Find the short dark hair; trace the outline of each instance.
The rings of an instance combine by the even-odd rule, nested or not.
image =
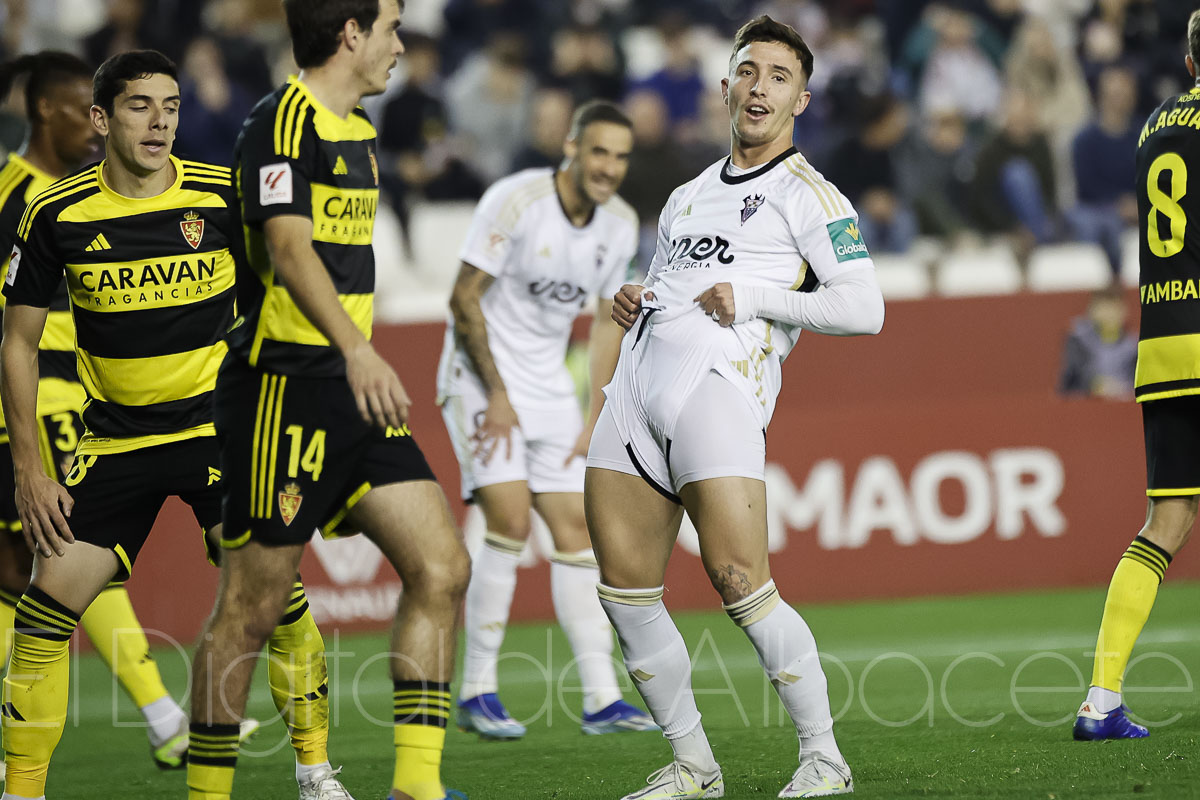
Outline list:
[[[136,50],[117,54],[107,59],[96,71],[93,84],[93,104],[103,109],[109,115],[114,114],[114,99],[124,91],[128,82],[134,80],[144,79],[156,74],[165,74],[178,83],[178,72],[175,63],[161,52],[154,50]]]
[[[1200,8],[1190,15],[1187,28],[1188,54],[1197,65],[1200,66]]]
[[[567,139],[578,140],[588,125],[598,122],[605,122],[620,125],[632,130],[632,123],[626,114],[614,103],[604,100],[591,100],[579,106],[573,114]]]
[[[53,89],[71,80],[82,79],[91,81],[93,70],[88,64],[76,56],[62,51],[45,50],[37,53],[24,55],[0,66],[0,103],[6,98],[19,78],[25,77],[25,102],[27,117],[31,124],[36,123],[38,101],[47,97]]]
[[[380,0],[282,0],[292,43],[293,57],[301,69],[321,66],[338,51],[339,37],[347,21],[353,19],[361,29],[369,33],[380,13]]]
[[[799,33],[789,25],[779,22],[764,14],[744,24],[736,33],[730,63],[732,68],[734,58],[745,46],[754,42],[774,42],[782,44],[790,48],[800,60],[806,82],[811,79],[814,65],[813,53]]]

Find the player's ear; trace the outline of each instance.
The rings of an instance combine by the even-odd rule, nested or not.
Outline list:
[[[105,111],[99,105],[92,105],[90,109],[90,117],[93,128],[103,137],[107,137],[109,130],[108,117]]]
[[[564,156],[568,159],[574,159],[578,154],[578,143],[576,139],[572,138],[567,138],[564,142],[563,148]]]
[[[362,36],[362,31],[359,27],[356,19],[350,18],[344,22],[341,34],[343,42],[351,52],[355,51],[358,47]]]
[[[729,82],[728,78],[722,78],[721,83],[721,93],[723,102],[727,107],[729,103]]]
[[[1185,65],[1190,76],[1194,78],[1196,77],[1196,64],[1192,58],[1190,54],[1185,56]]]
[[[793,111],[793,116],[797,117],[805,111],[811,99],[811,92],[805,90],[799,96]]]

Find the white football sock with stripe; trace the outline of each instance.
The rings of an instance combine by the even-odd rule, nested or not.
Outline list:
[[[598,598],[596,587],[599,581],[599,572],[593,551],[588,549],[575,553],[556,552],[550,561],[551,591],[556,616],[571,645],[584,694],[583,709],[585,713],[596,713],[621,698],[612,656],[613,648],[612,628]]]
[[[843,761],[832,732],[832,720],[828,697],[827,681],[820,664],[815,638],[801,616],[791,607],[781,601],[773,579],[742,600],[723,607],[736,624],[743,628],[756,650],[760,661],[797,729],[801,754],[820,752],[832,760]]]
[[[464,627],[466,635],[462,682],[458,697],[465,699],[497,691],[497,659],[503,641],[512,599],[517,581],[517,569],[524,543],[488,531],[484,544],[473,558],[471,580],[466,594]]]
[[[691,662],[683,638],[671,619],[662,601],[663,587],[648,589],[617,589],[600,584],[598,588],[600,601],[620,639],[625,665],[652,716],[672,745],[676,760],[708,775],[716,771],[717,765],[702,727],[691,684]]]

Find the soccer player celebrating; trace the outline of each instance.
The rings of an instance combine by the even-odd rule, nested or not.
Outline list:
[[[93,70],[75,56],[63,52],[46,51],[21,57],[0,67],[0,100],[7,94],[14,80],[25,77],[25,101],[30,128],[26,146],[0,170],[0,275],[6,271],[22,215],[29,202],[53,182],[66,176],[94,154],[98,137],[90,121]],[[162,768],[182,768],[187,742],[187,718],[165,688],[123,584],[111,583],[90,606],[79,621],[100,654],[144,716],[154,762]],[[60,283],[50,305],[38,352],[39,368],[37,407],[38,434],[45,473],[64,482],[84,428],[79,412],[87,398],[75,368],[74,333],[65,281]],[[29,582],[33,556],[20,540],[21,524],[14,499],[13,464],[5,430],[0,448],[0,526],[10,534],[0,536],[0,621],[5,637],[0,662],[7,660],[12,641],[16,603]]]
[[[631,123],[614,104],[594,100],[575,111],[560,167],[524,170],[490,187],[476,211],[461,253],[462,265],[450,302],[454,320],[448,328],[439,371],[439,402],[462,469],[462,492],[481,507],[489,533],[474,561],[466,601],[466,650],[458,713],[459,725],[486,738],[511,739],[522,737],[526,728],[511,718],[497,696],[496,663],[515,587],[518,560],[530,531],[532,506],[548,524],[556,551],[551,564],[551,590],[556,614],[572,645],[583,688],[583,731],[590,734],[657,729],[647,715],[622,700],[612,662],[612,632],[594,589],[599,577],[583,515],[584,458],[603,399],[599,389],[611,379],[622,331],[610,318],[612,294],[618,290],[637,251],[637,220],[634,211],[615,194],[625,174],[632,145]],[[590,334],[591,411],[585,427],[564,358],[573,323],[588,297],[601,295]]]
[[[619,362],[588,452],[585,497],[588,524],[601,571],[600,599],[619,636],[627,669],[674,751],[674,761],[648,778],[649,786],[626,797],[650,800],[723,797],[723,777],[705,735],[690,684],[690,663],[685,644],[663,605],[663,580],[684,508],[697,527],[703,564],[731,619],[746,632],[799,733],[800,764],[779,797],[812,797],[852,792],[851,774],[834,738],[826,684],[812,632],[799,614],[781,600],[769,571],[764,487],[765,435],[781,384],[780,366],[803,329],[835,335],[877,334],[885,315],[882,297],[850,203],[792,148],[794,118],[806,110],[813,54],[796,31],[763,15],[738,30],[722,94],[730,113],[732,153],[674,192],[661,214],[657,249],[645,285],[625,285],[616,296],[612,316],[626,329]]]
[[[242,243],[229,169],[177,159],[170,154],[180,110],[175,64],[155,51],[136,51],[113,56],[95,73],[90,119],[105,144],[105,160],[53,184],[31,200],[19,224],[6,278],[1,390],[8,424],[22,532],[36,552],[35,577],[17,604],[12,660],[4,685],[4,734],[8,780],[6,799],[43,797],[50,758],[64,728],[68,698],[68,642],[81,614],[112,579],[126,580],[165,498],[175,494],[189,504],[205,533],[219,538],[221,495],[212,401],[217,370],[227,348],[221,339],[233,320],[235,259]],[[293,604],[272,622],[270,679],[273,698],[288,722],[299,762],[311,756],[326,762],[303,774],[300,797],[316,800],[320,783],[332,772],[324,753],[328,730],[323,645],[299,586]],[[46,471],[39,445],[39,345],[64,274],[75,328],[73,350],[87,398],[81,415],[85,426],[63,486]]]
[[[1195,288],[1200,276],[1200,203],[1194,191],[1188,191],[1188,175],[1200,173],[1200,14],[1198,10],[1188,18],[1186,67],[1197,85],[1186,93],[1169,98],[1154,111],[1141,132],[1136,157],[1136,192],[1138,201],[1140,286],[1142,304],[1135,395],[1142,408],[1147,469],[1148,509],[1145,524],[1119,560],[1109,587],[1097,641],[1090,689],[1077,714],[1072,736],[1078,741],[1148,737],[1148,729],[1129,720],[1122,696],[1122,681],[1133,647],[1152,609],[1165,570],[1188,539],[1196,517],[1200,488],[1200,339],[1200,301]],[[1173,286],[1178,294],[1163,290]]]
[[[439,774],[448,715],[456,622],[471,569],[444,496],[406,424],[410,401],[396,374],[370,344],[375,266],[371,242],[379,189],[374,128],[358,105],[362,96],[381,93],[403,47],[397,35],[401,15],[397,0],[284,0],[284,7],[300,75],[258,103],[242,131],[235,154],[250,267],[238,277],[239,319],[217,385],[216,414],[225,491],[222,575],[216,606],[195,657],[188,783],[192,800],[222,800],[230,796],[236,759],[236,724],[244,707],[251,666],[244,654],[255,652],[284,608],[304,546],[316,526],[331,535],[361,531],[380,547],[405,584],[393,630],[390,666],[394,682],[395,760],[392,797],[401,800],[434,800],[448,796]]]

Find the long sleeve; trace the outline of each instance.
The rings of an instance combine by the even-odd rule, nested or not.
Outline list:
[[[735,324],[757,318],[764,318],[795,325],[814,332],[840,336],[871,335],[879,333],[884,321],[884,302],[873,268],[854,270],[836,275],[815,292],[799,292],[782,289],[734,284]]]

